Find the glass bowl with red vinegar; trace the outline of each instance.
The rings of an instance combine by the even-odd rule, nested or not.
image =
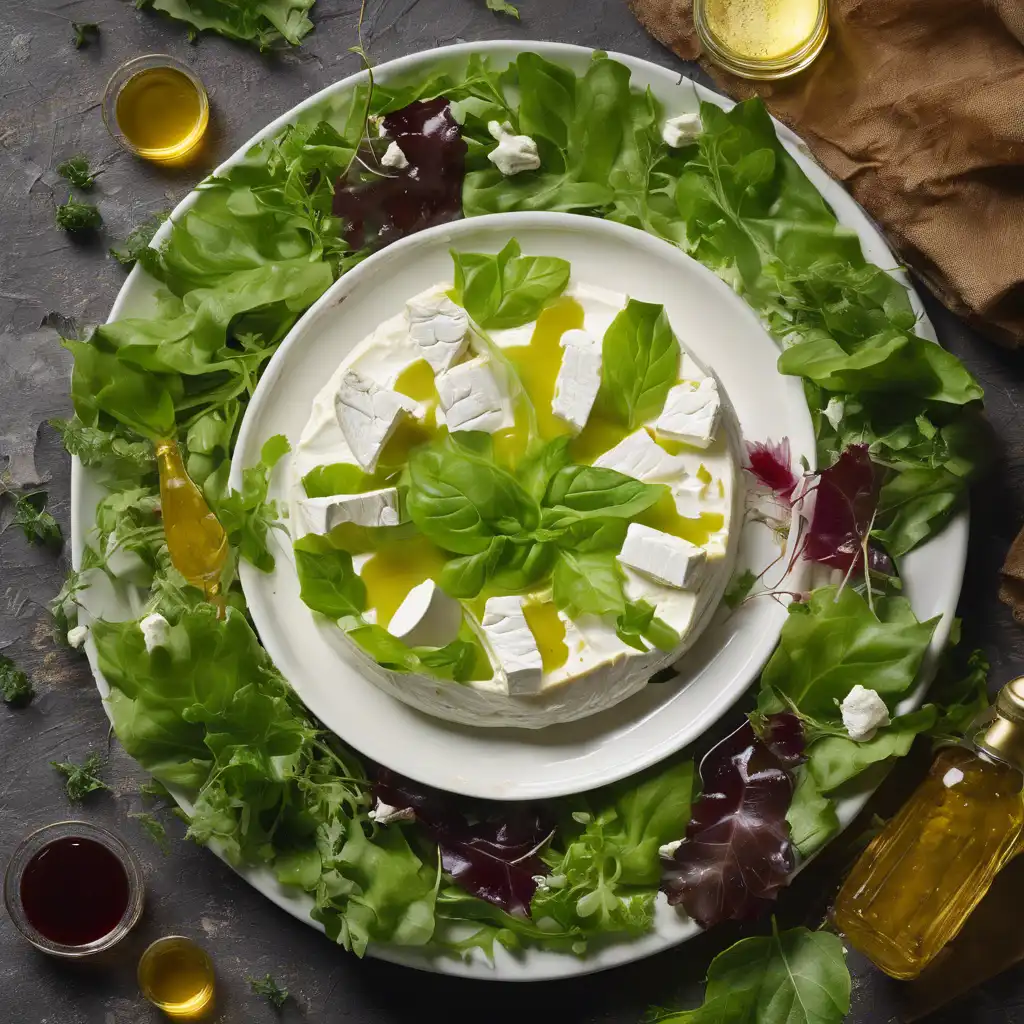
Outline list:
[[[12,855],[4,877],[4,899],[9,916],[25,938],[40,950],[53,955],[70,958],[87,957],[111,948],[127,935],[141,916],[144,888],[140,864],[132,851],[118,836],[86,821],[63,821],[40,828],[25,838]]]

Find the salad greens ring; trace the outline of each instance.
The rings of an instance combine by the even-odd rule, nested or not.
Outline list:
[[[982,470],[981,389],[960,362],[918,332],[920,317],[900,279],[864,259],[857,233],[844,226],[784,146],[761,104],[699,105],[703,131],[686,147],[670,150],[659,134],[666,111],[654,93],[631,84],[631,69],[667,83],[658,93],[688,105],[695,93],[651,66],[555,44],[461,46],[395,62],[374,88],[369,74],[339,84],[274,124],[187,199],[138,263],[159,285],[146,306],[125,288],[111,320],[84,340],[72,339],[74,419],[58,424],[75,465],[75,569],[54,606],[63,629],[72,626],[91,584],[103,579],[117,590],[130,621],[92,619],[90,653],[118,738],[130,755],[184,801],[191,836],[241,868],[299,895],[328,936],[349,949],[470,976],[534,978],[580,973],[653,952],[715,923],[766,913],[796,865],[838,832],[852,800],[919,735],[955,737],[985,705],[985,663],[976,656],[961,675],[944,663],[932,703],[905,715],[925,655],[949,634],[951,619],[919,621],[900,588],[915,550],[952,522],[954,534],[928,551],[954,552],[947,577],[958,577],[967,486]],[[461,207],[466,216],[517,208],[601,215],[667,239],[716,272],[749,302],[780,345],[779,371],[802,379],[817,433],[820,473],[808,480],[791,467],[784,439],[750,439],[749,468],[782,519],[805,517],[803,555],[835,571],[835,584],[791,598],[790,613],[747,722],[696,766],[683,755],[612,787],[534,806],[469,805],[364,763],[311,719],[258,643],[235,580],[238,557],[266,567],[276,510],[266,502],[269,471],[284,449],[269,441],[260,465],[244,468],[241,491],[226,487],[238,424],[267,360],[302,312],[340,275],[387,239],[335,212],[338,192],[350,199],[366,184],[373,118],[442,97],[451,102],[465,146]],[[838,940],[799,929],[741,943],[714,961],[706,1006],[677,1018],[748,1021],[759,1000],[800,1003],[812,1022],[838,1021],[849,1007],[849,981]],[[221,620],[171,565],[165,544],[150,440],[174,435],[230,538],[226,617]],[[541,168],[507,179],[487,161],[493,119],[537,140]],[[837,703],[855,682],[876,690],[893,718],[862,743],[845,734]],[[163,642],[148,648],[137,620],[157,611],[170,623]],[[742,742],[762,764],[754,779],[737,772],[728,751]],[[752,580],[742,579],[728,596],[731,604],[747,599]],[[818,492],[813,513],[802,510],[807,485]],[[660,890],[688,915],[683,919],[656,897]]]

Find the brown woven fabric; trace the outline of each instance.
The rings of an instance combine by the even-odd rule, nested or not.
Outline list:
[[[823,52],[806,72],[777,83],[755,83],[734,77],[701,60],[718,83],[736,99],[761,94],[774,115],[800,133],[822,165],[845,185],[881,226],[895,248],[945,304],[1006,345],[1024,345],[1024,0],[830,0],[830,36]],[[627,0],[637,17],[656,38],[687,60],[701,55],[693,27],[692,0]]]

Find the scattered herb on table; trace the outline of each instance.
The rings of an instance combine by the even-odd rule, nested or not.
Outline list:
[[[34,688],[27,676],[10,658],[0,654],[0,689],[5,703],[14,708],[21,708],[27,706],[35,696]]]
[[[170,844],[166,829],[162,822],[151,813],[147,812],[130,813],[128,817],[137,821],[165,856],[170,853]]]
[[[248,981],[253,993],[264,997],[276,1008],[280,1009],[289,998],[289,990],[285,987],[279,986],[275,979],[269,973],[262,979],[249,977]]]
[[[47,493],[40,489],[15,496],[13,524],[20,528],[29,542],[35,545],[49,548],[53,550],[59,550],[63,542],[63,536],[59,525],[51,514],[46,511]]]
[[[99,26],[95,23],[82,23],[72,22],[71,26],[73,33],[73,44],[76,49],[80,49],[89,45],[99,37]]]
[[[518,8],[508,3],[507,0],[486,0],[486,5],[489,10],[510,16],[518,20],[520,16]]]
[[[114,246],[109,249],[109,253],[126,269],[131,269],[139,259],[145,260],[145,255],[158,228],[170,216],[170,211],[161,211],[152,215],[144,221],[133,228],[120,246]]]
[[[69,799],[74,802],[80,802],[89,793],[100,790],[109,790],[109,786],[99,778],[99,774],[105,764],[102,758],[97,752],[91,752],[82,765],[67,761],[60,762],[50,761],[51,765],[66,777],[66,792]]]
[[[87,158],[83,155],[78,155],[70,158],[58,165],[57,172],[72,186],[85,190],[92,189],[96,179],[90,170]]]
[[[57,226],[66,231],[74,233],[96,230],[102,223],[102,217],[97,207],[91,204],[79,202],[70,194],[67,203],[56,206],[55,215]]]
[[[283,39],[291,45],[297,45],[314,27],[308,16],[315,0],[235,0],[227,4],[219,0],[136,0],[136,6],[141,8],[150,7],[186,24],[190,41],[194,41],[200,31],[211,31],[227,37],[253,43],[264,49]]]

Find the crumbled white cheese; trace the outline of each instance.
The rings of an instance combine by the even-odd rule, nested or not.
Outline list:
[[[638,523],[631,523],[621,550],[617,557],[620,563],[656,581],[678,589],[684,589],[693,585],[706,561],[706,551],[686,540]]]
[[[572,329],[563,333],[559,343],[564,352],[556,380],[552,402],[552,413],[579,432],[586,424],[601,384],[602,343],[586,330]]]
[[[492,120],[488,125],[488,131],[499,144],[488,155],[488,160],[492,162],[504,176],[512,176],[527,170],[537,170],[540,166],[540,159],[536,143],[530,136],[514,134],[512,126],[508,123],[501,124]]]
[[[462,605],[438,588],[433,580],[429,579],[412,588],[394,613],[387,628],[389,632],[410,646],[444,646],[457,638],[463,619]]]
[[[702,131],[702,123],[699,113],[692,112],[677,115],[667,119],[662,128],[662,138],[667,145],[672,148],[679,148],[695,141]]]
[[[416,410],[416,403],[407,397],[391,390],[383,388],[355,371],[349,370],[344,375],[335,397],[335,409],[340,428],[357,462],[366,472],[373,473],[382,450],[406,414]]]
[[[891,724],[887,706],[877,692],[857,684],[850,691],[840,705],[843,724],[852,740],[863,742],[872,739],[877,729]]]
[[[683,843],[682,838],[669,842],[659,847],[658,854],[661,859],[668,860],[672,860],[676,852]]]
[[[302,499],[298,503],[309,531],[318,534],[326,534],[342,523],[371,527],[396,527],[402,520],[402,509],[397,488],[384,488],[369,492]]]
[[[695,390],[687,384],[676,385],[669,391],[663,410],[656,423],[656,433],[661,436],[702,448],[708,447],[714,438],[721,412],[720,398],[715,379],[707,376]]]
[[[512,424],[496,380],[493,375],[486,357],[478,357],[453,367],[435,377],[435,384],[447,427],[450,432],[463,431],[483,431],[492,433]]]
[[[66,637],[68,645],[76,649],[81,649],[87,639],[89,632],[89,628],[86,624],[73,627],[69,630]]]
[[[523,598],[519,596],[492,597],[487,600],[481,626],[485,637],[507,679],[508,693],[514,695],[537,693],[540,688],[543,672],[541,656],[535,638],[523,613]]]
[[[646,429],[641,428],[598,457],[592,464],[597,467],[609,468],[644,482],[661,482],[677,479],[685,470],[685,460],[669,454],[652,438]]]
[[[375,807],[369,811],[368,817],[378,825],[385,826],[397,822],[415,820],[415,812],[413,808],[409,807],[400,808],[386,803],[378,798]]]
[[[397,142],[392,141],[389,145],[381,160],[382,166],[390,169],[399,170],[406,169],[409,165],[409,161],[405,154]]]
[[[448,370],[465,351],[469,342],[468,314],[445,295],[441,294],[426,301],[410,300],[406,306],[410,337],[421,351],[424,358],[436,374]]]
[[[141,620],[139,624],[144,640],[147,653],[151,653],[157,647],[166,647],[170,639],[170,626],[167,620],[159,613],[152,613]]]
[[[385,123],[384,117],[374,118],[376,122],[377,132],[378,137],[381,138],[386,137],[388,133]]]
[[[845,403],[842,399],[835,397],[831,397],[824,411],[824,415],[834,429],[838,429],[845,412]]]

